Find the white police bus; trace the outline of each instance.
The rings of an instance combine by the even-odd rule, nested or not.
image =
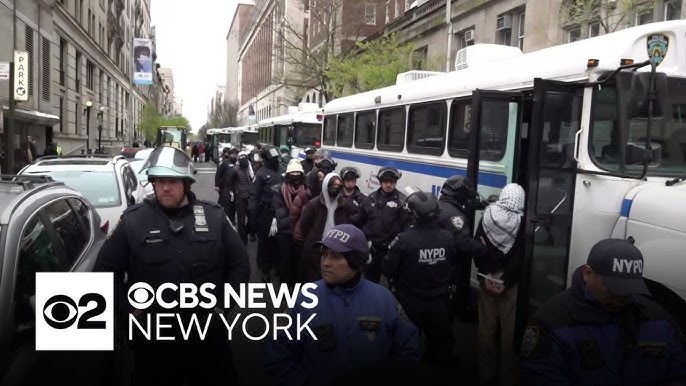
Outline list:
[[[292,157],[298,157],[299,152],[308,147],[320,147],[322,116],[322,109],[317,104],[311,103],[301,103],[297,106],[293,106],[289,107],[289,113],[284,115],[264,119],[259,122],[259,142],[269,144],[278,147],[285,145],[289,147]]]
[[[469,175],[484,196],[495,194],[508,182],[519,182],[528,193],[525,220],[526,239],[524,273],[519,286],[518,331],[529,313],[554,294],[568,286],[575,267],[584,264],[591,246],[604,237],[634,238],[645,257],[644,275],[655,298],[680,319],[682,326],[686,317],[686,258],[686,182],[681,182],[686,175],[686,20],[641,25],[602,36],[524,54],[514,47],[474,45],[458,52],[455,71],[334,100],[325,105],[322,144],[341,167],[354,166],[361,170],[360,188],[367,193],[379,187],[374,175],[381,166],[392,165],[403,171],[398,187],[414,186],[437,193],[446,178],[456,174]],[[656,88],[656,98],[649,98],[651,86]],[[478,57],[487,53],[491,61]]]

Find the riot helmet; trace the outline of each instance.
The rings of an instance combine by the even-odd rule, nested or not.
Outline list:
[[[435,196],[422,191],[416,191],[409,196],[406,200],[406,208],[413,216],[417,223],[424,224],[434,221],[438,218],[440,211],[439,203]]]
[[[337,165],[338,164],[329,159],[325,158],[319,162],[317,167],[326,174],[328,174],[334,171]]]
[[[382,167],[379,171],[377,175],[377,179],[380,181],[391,180],[397,181],[401,178],[402,174],[397,168],[388,166],[389,167]]]
[[[343,180],[350,179],[357,179],[360,177],[360,173],[358,169],[354,167],[353,167],[348,166],[341,169],[340,174]]]
[[[191,159],[185,152],[178,148],[167,146],[160,146],[153,150],[146,161],[141,170],[147,170],[148,180],[153,183],[155,178],[159,177],[181,179],[189,180],[195,183],[195,169],[193,168]]]
[[[467,177],[460,175],[455,175],[448,178],[444,183],[441,190],[441,195],[447,197],[453,198],[459,205],[465,206],[472,200],[476,199],[477,194],[471,181]]]

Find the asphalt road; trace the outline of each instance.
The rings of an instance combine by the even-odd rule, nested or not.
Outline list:
[[[266,340],[258,341],[252,341],[241,334],[233,337],[233,350],[235,362],[243,385],[266,386],[272,384],[270,379],[265,374],[263,368],[263,359],[266,353]],[[455,384],[464,385],[472,385],[477,384],[476,378],[477,360],[475,343],[476,337],[476,325],[456,322],[454,328],[455,345],[453,354],[457,358],[455,362],[454,375]],[[195,166],[198,171],[193,189],[196,195],[202,199],[217,202],[218,196],[214,189],[214,179],[216,167],[213,163],[196,163]],[[256,243],[248,242],[247,248],[251,265],[251,282],[261,282],[261,275],[256,265]],[[247,329],[257,335],[265,328],[260,326],[260,322],[248,324]],[[270,309],[267,310],[254,310],[260,312],[270,320],[274,310]],[[244,310],[241,312],[252,312]]]

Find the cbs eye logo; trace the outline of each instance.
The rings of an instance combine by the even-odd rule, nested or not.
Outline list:
[[[79,298],[78,303],[71,298],[65,295],[55,295],[48,299],[44,306],[43,315],[45,322],[52,328],[60,330],[70,328],[78,319],[77,329],[106,329],[106,322],[101,320],[90,320],[93,318],[103,314],[106,309],[106,300],[102,295],[95,293],[87,293]],[[88,307],[91,302],[95,302],[95,307],[89,309],[79,315],[80,308]]]
[[[129,289],[127,294],[128,300],[131,306],[137,309],[142,310],[146,309],[151,306],[155,299],[155,292],[151,285],[143,282],[137,282],[132,285]]]

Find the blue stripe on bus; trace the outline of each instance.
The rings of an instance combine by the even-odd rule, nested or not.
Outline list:
[[[621,206],[620,212],[620,216],[628,218],[630,213],[631,208],[633,201],[630,199],[623,199]]]
[[[454,175],[461,175],[466,176],[466,169],[455,168],[430,164],[423,164],[415,162],[388,159],[364,155],[354,154],[336,151],[330,151],[331,156],[335,160],[339,159],[379,166],[392,166],[404,171],[444,178],[448,178]],[[493,187],[502,188],[507,184],[507,175],[499,174],[488,172],[479,172],[479,184]]]

